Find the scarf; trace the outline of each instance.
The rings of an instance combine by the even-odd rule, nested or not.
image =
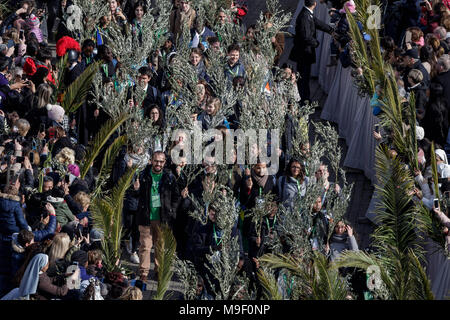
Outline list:
[[[343,234],[339,235],[334,233],[331,237],[330,242],[342,243],[346,243],[348,238],[348,236],[347,234]]]
[[[269,176],[267,175],[265,175],[261,177],[257,175],[253,169],[251,171],[251,175],[254,180],[255,180],[259,187],[264,188]]]

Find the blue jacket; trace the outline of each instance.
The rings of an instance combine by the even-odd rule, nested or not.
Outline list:
[[[11,238],[12,233],[18,233],[20,230],[29,228],[27,223],[24,217],[20,203],[20,197],[7,194],[0,193],[0,235],[2,239],[7,241],[12,239]]]

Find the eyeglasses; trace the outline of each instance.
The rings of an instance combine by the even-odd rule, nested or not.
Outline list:
[[[291,169],[294,169],[301,170],[301,167],[297,166],[292,166]]]
[[[149,114],[154,115],[159,115],[159,112],[152,112]]]

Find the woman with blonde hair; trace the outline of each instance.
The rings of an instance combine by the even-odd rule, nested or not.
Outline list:
[[[57,260],[64,259],[72,244],[69,235],[66,233],[59,233],[54,236],[54,237],[48,253],[50,267],[54,266]]]
[[[127,288],[119,298],[119,300],[141,300],[143,299],[143,295],[141,290],[139,288],[132,286],[131,286]]]
[[[74,164],[75,162],[75,152],[74,150],[67,147],[64,148],[56,154],[55,159],[59,162],[64,165]]]

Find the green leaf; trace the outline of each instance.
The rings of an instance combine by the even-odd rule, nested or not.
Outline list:
[[[108,175],[112,172],[112,167],[117,156],[123,145],[127,144],[127,137],[128,136],[124,135],[116,138],[113,143],[109,146],[105,153],[99,173],[99,176],[103,176]]]
[[[100,63],[98,62],[94,62],[86,68],[86,70],[65,90],[63,100],[61,105],[64,109],[67,114],[75,112],[85,101],[91,85],[96,74],[98,72]]]
[[[157,243],[156,254],[156,259],[159,263],[158,270],[158,283],[156,295],[152,298],[155,300],[163,300],[173,274],[172,266],[174,262],[175,258],[176,242],[172,232],[170,228],[164,223],[159,229],[159,238]]]
[[[94,139],[90,144],[87,151],[86,156],[81,169],[81,178],[84,178],[95,159],[98,155],[103,147],[106,143],[111,135],[129,118],[129,114],[124,113],[116,119],[109,119],[103,126],[97,134]]]

